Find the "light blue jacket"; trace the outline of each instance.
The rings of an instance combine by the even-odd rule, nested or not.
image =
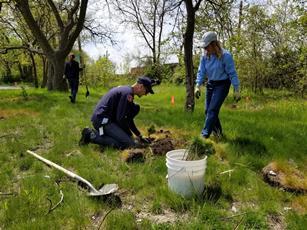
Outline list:
[[[204,54],[201,58],[197,74],[196,85],[199,86],[204,82],[206,76],[207,76],[209,81],[211,80],[216,81],[230,79],[235,91],[238,91],[240,83],[237,74],[233,58],[230,52],[224,49],[223,48],[223,53],[221,59],[218,59],[216,55],[211,55],[210,58]]]

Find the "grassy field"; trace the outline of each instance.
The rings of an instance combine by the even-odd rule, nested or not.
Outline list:
[[[149,156],[144,163],[127,164],[120,159],[121,152],[113,149],[105,149],[102,153],[97,145],[78,147],[81,128],[90,125],[90,117],[94,106],[106,89],[91,90],[91,95],[86,100],[84,89],[80,89],[76,105],[69,102],[68,93],[48,92],[44,89],[0,90],[0,229],[168,229],[307,229],[307,196],[286,192],[271,186],[262,181],[261,169],[272,160],[286,167],[290,165],[301,171],[306,178],[307,172],[307,101],[292,97],[286,92],[265,91],[264,95],[259,96],[243,91],[243,98],[234,109],[231,94],[221,109],[220,116],[226,136],[226,140],[219,142],[213,140],[216,154],[209,156],[205,179],[206,189],[209,195],[202,198],[185,199],[169,191],[165,177],[167,173],[164,156]],[[194,137],[198,137],[204,121],[204,97],[197,101],[195,113],[185,113],[183,108],[185,95],[184,87],[162,85],[155,88],[156,94],[134,100],[142,106],[141,111],[135,121],[145,135],[148,127],[153,125],[158,129],[170,130],[174,138],[178,139],[183,146]],[[118,208],[106,202],[87,197],[85,192],[63,174],[45,165],[26,153],[26,149],[31,149],[45,157],[77,173],[91,182],[97,187],[107,183],[117,183],[120,188],[119,195],[122,201],[122,207]],[[53,211],[48,211],[61,199],[60,190],[64,196],[63,202]],[[175,104],[171,106],[171,96],[175,97]],[[230,173],[220,174],[227,170],[234,170]]]

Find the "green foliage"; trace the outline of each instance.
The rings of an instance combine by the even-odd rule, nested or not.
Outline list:
[[[214,154],[215,152],[214,148],[212,143],[208,142],[206,142],[203,140],[197,137],[194,137],[191,142],[188,148],[187,157],[186,159],[189,160],[196,160],[204,158],[204,156],[208,156]]]
[[[22,90],[21,94],[25,101],[26,100],[28,99],[28,94],[25,87],[23,86],[21,86],[21,90]]]
[[[166,80],[170,79],[173,73],[171,66],[167,64],[152,64],[154,65],[150,65],[146,66],[144,74],[153,79]]]
[[[87,82],[89,85],[98,86],[102,86],[109,87],[109,84],[108,84],[111,79],[115,77],[115,67],[113,63],[111,62],[107,56],[103,56],[105,57],[101,57],[96,61],[92,64],[87,67],[86,74],[87,74],[86,78]]]
[[[185,82],[185,69],[184,65],[180,64],[175,68],[175,71],[171,80],[171,82],[177,85],[183,85]]]
[[[307,223],[307,215],[298,215],[298,214],[294,212],[290,212],[290,213],[286,215],[288,223],[290,223],[287,226],[288,229],[292,229],[303,230],[305,227]]]
[[[179,63],[176,67],[174,71],[174,73],[170,81],[171,82],[177,85],[184,85],[185,83],[185,75],[186,77],[185,70],[185,65],[182,57],[179,58]],[[198,54],[196,55],[194,55],[193,58],[194,74],[196,80],[196,76],[198,69],[198,68],[200,61],[200,55]]]

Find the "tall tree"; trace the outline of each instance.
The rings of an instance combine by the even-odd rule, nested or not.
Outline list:
[[[187,22],[186,29],[184,35],[184,58],[186,74],[186,95],[185,110],[188,111],[194,111],[195,102],[194,99],[194,81],[193,60],[193,40],[195,25],[195,14],[199,7],[202,0],[197,0],[194,5],[192,0],[184,0],[186,8],[187,16]]]
[[[40,0],[33,1],[25,0],[14,0],[16,7],[21,14],[28,27],[46,56],[49,63],[47,84],[48,90],[66,90],[67,86],[65,81],[63,81],[64,63],[66,57],[72,48],[83,27],[85,19],[88,2],[88,0],[53,1],[49,0],[44,1]],[[39,7],[42,5],[49,8],[56,22],[56,42],[52,43],[48,38],[40,26],[38,19],[34,13],[33,15],[33,10],[35,7]]]

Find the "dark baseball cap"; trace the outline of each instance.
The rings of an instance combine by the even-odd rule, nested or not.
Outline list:
[[[148,77],[146,76],[142,76],[138,78],[137,83],[141,84],[146,88],[147,92],[152,93],[150,94],[154,94],[153,90],[152,89],[152,85],[153,81]]]

